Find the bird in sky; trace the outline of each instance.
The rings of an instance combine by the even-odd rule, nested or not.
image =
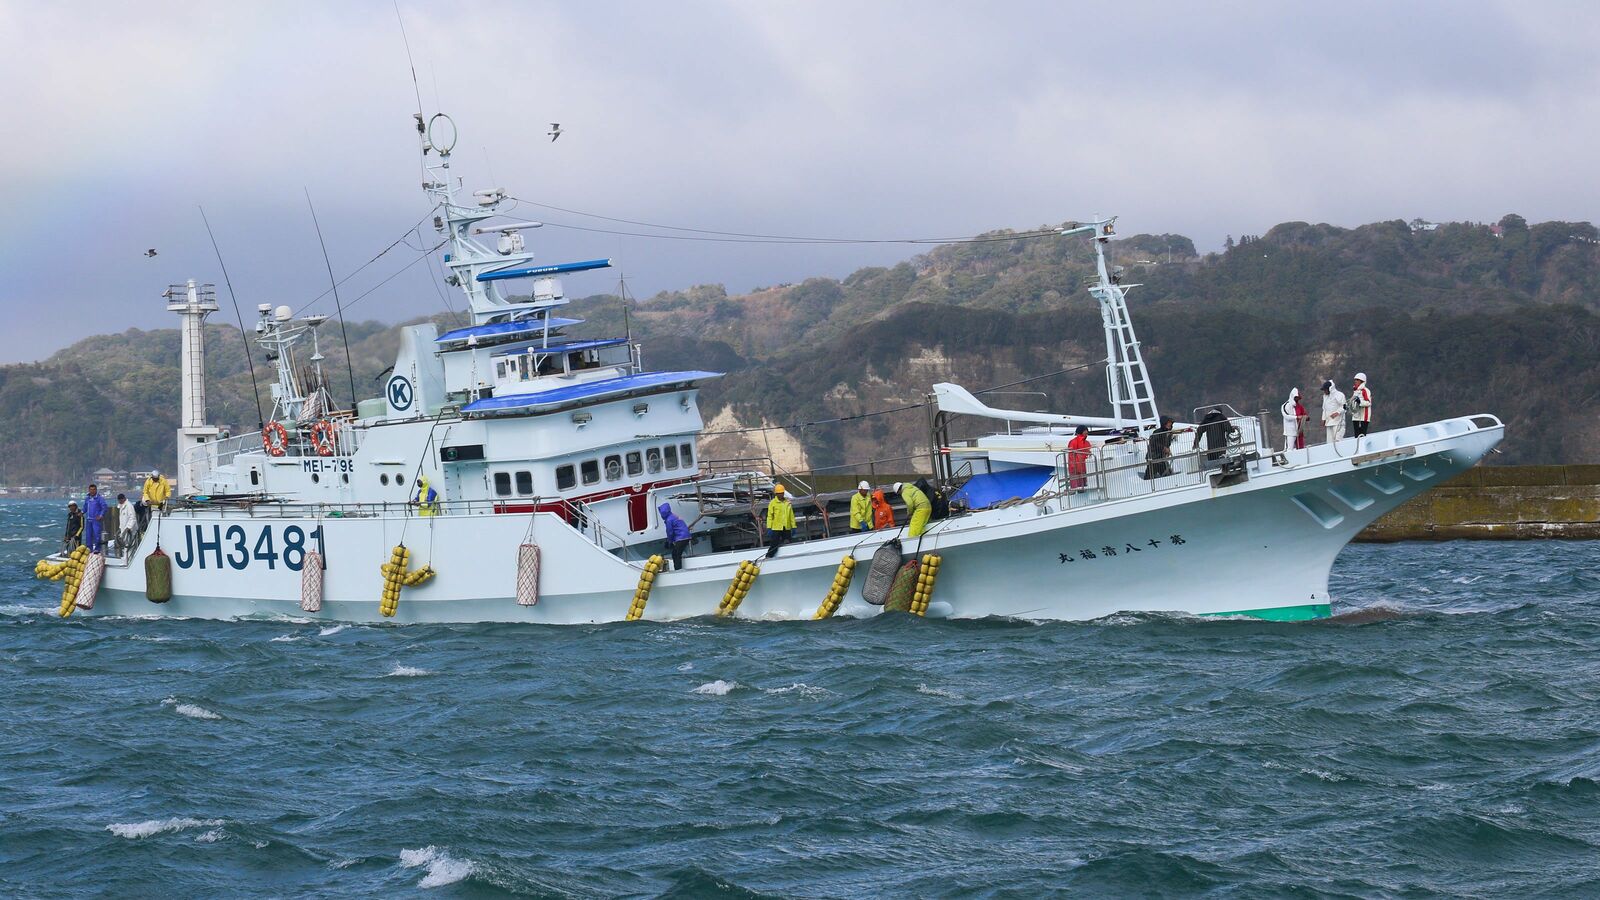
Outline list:
[[[547,132],[553,142],[559,139],[563,131],[559,123],[551,123],[551,130]]]
[[[144,254],[147,258],[153,258],[158,255],[157,250],[153,248],[146,250]]]

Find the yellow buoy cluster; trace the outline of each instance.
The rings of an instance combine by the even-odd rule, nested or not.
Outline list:
[[[857,562],[853,556],[846,554],[837,568],[831,587],[813,617],[818,620],[830,617],[836,612],[851,583]]]
[[[732,581],[722,599],[717,612],[718,617],[732,616],[742,602],[760,571],[759,566],[752,561],[747,560],[740,563]]]
[[[414,571],[408,571],[410,551],[401,543],[395,547],[388,562],[381,566],[380,570],[384,578],[384,585],[381,597],[380,612],[384,617],[393,617],[397,610],[400,593],[403,586],[415,586],[423,584],[436,573],[431,566],[426,566]]]
[[[65,580],[60,603],[60,617],[68,617],[75,610],[77,594],[89,553],[89,548],[85,545],[80,545],[64,560],[53,563],[48,560],[39,560],[36,564],[35,577],[51,580]]]
[[[909,611],[916,616],[925,616],[928,608],[941,560],[940,555],[929,553],[922,557]]]
[[[630,608],[626,616],[626,621],[636,621],[642,617],[656,576],[661,570],[664,564],[663,557],[658,554],[652,556],[646,561],[631,602]]]

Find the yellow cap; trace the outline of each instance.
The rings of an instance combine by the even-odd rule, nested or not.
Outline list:
[[[780,483],[775,485],[774,489],[774,493],[779,494],[783,494],[786,490],[783,484]]]

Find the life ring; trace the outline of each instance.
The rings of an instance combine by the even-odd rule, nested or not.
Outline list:
[[[317,455],[324,457],[334,456],[337,446],[335,425],[327,420],[319,420],[311,427],[310,438],[313,447]]]
[[[280,422],[270,422],[262,428],[262,440],[265,451],[270,455],[276,457],[281,457],[285,455],[288,444],[288,432]]]

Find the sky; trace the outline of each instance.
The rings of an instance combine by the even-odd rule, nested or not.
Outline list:
[[[544,263],[612,256],[636,296],[712,282],[736,291],[897,262],[926,247],[902,244],[784,245],[686,241],[603,233],[647,230],[549,208],[709,230],[867,239],[950,237],[1117,213],[1122,233],[1182,232],[1204,250],[1289,220],[1354,225],[1391,218],[1492,221],[1511,211],[1533,220],[1594,220],[1600,185],[1592,173],[1600,126],[1600,4],[1575,2],[1101,3],[682,0],[678,2],[423,2],[324,3],[0,2],[0,77],[10,124],[0,146],[9,212],[0,222],[0,362],[33,361],[88,335],[176,325],[160,292],[187,277],[218,284],[224,321],[233,313],[199,209],[204,208],[247,322],[256,303],[302,305],[327,289],[328,276],[306,199],[313,200],[335,274],[346,277],[426,216],[412,114],[448,112],[460,130],[453,163],[467,190],[497,186],[528,202],[511,215],[548,223],[527,236]],[[461,303],[419,251],[438,240],[427,226],[341,287],[349,318],[398,321]],[[569,297],[616,290],[618,269],[568,277]]]

